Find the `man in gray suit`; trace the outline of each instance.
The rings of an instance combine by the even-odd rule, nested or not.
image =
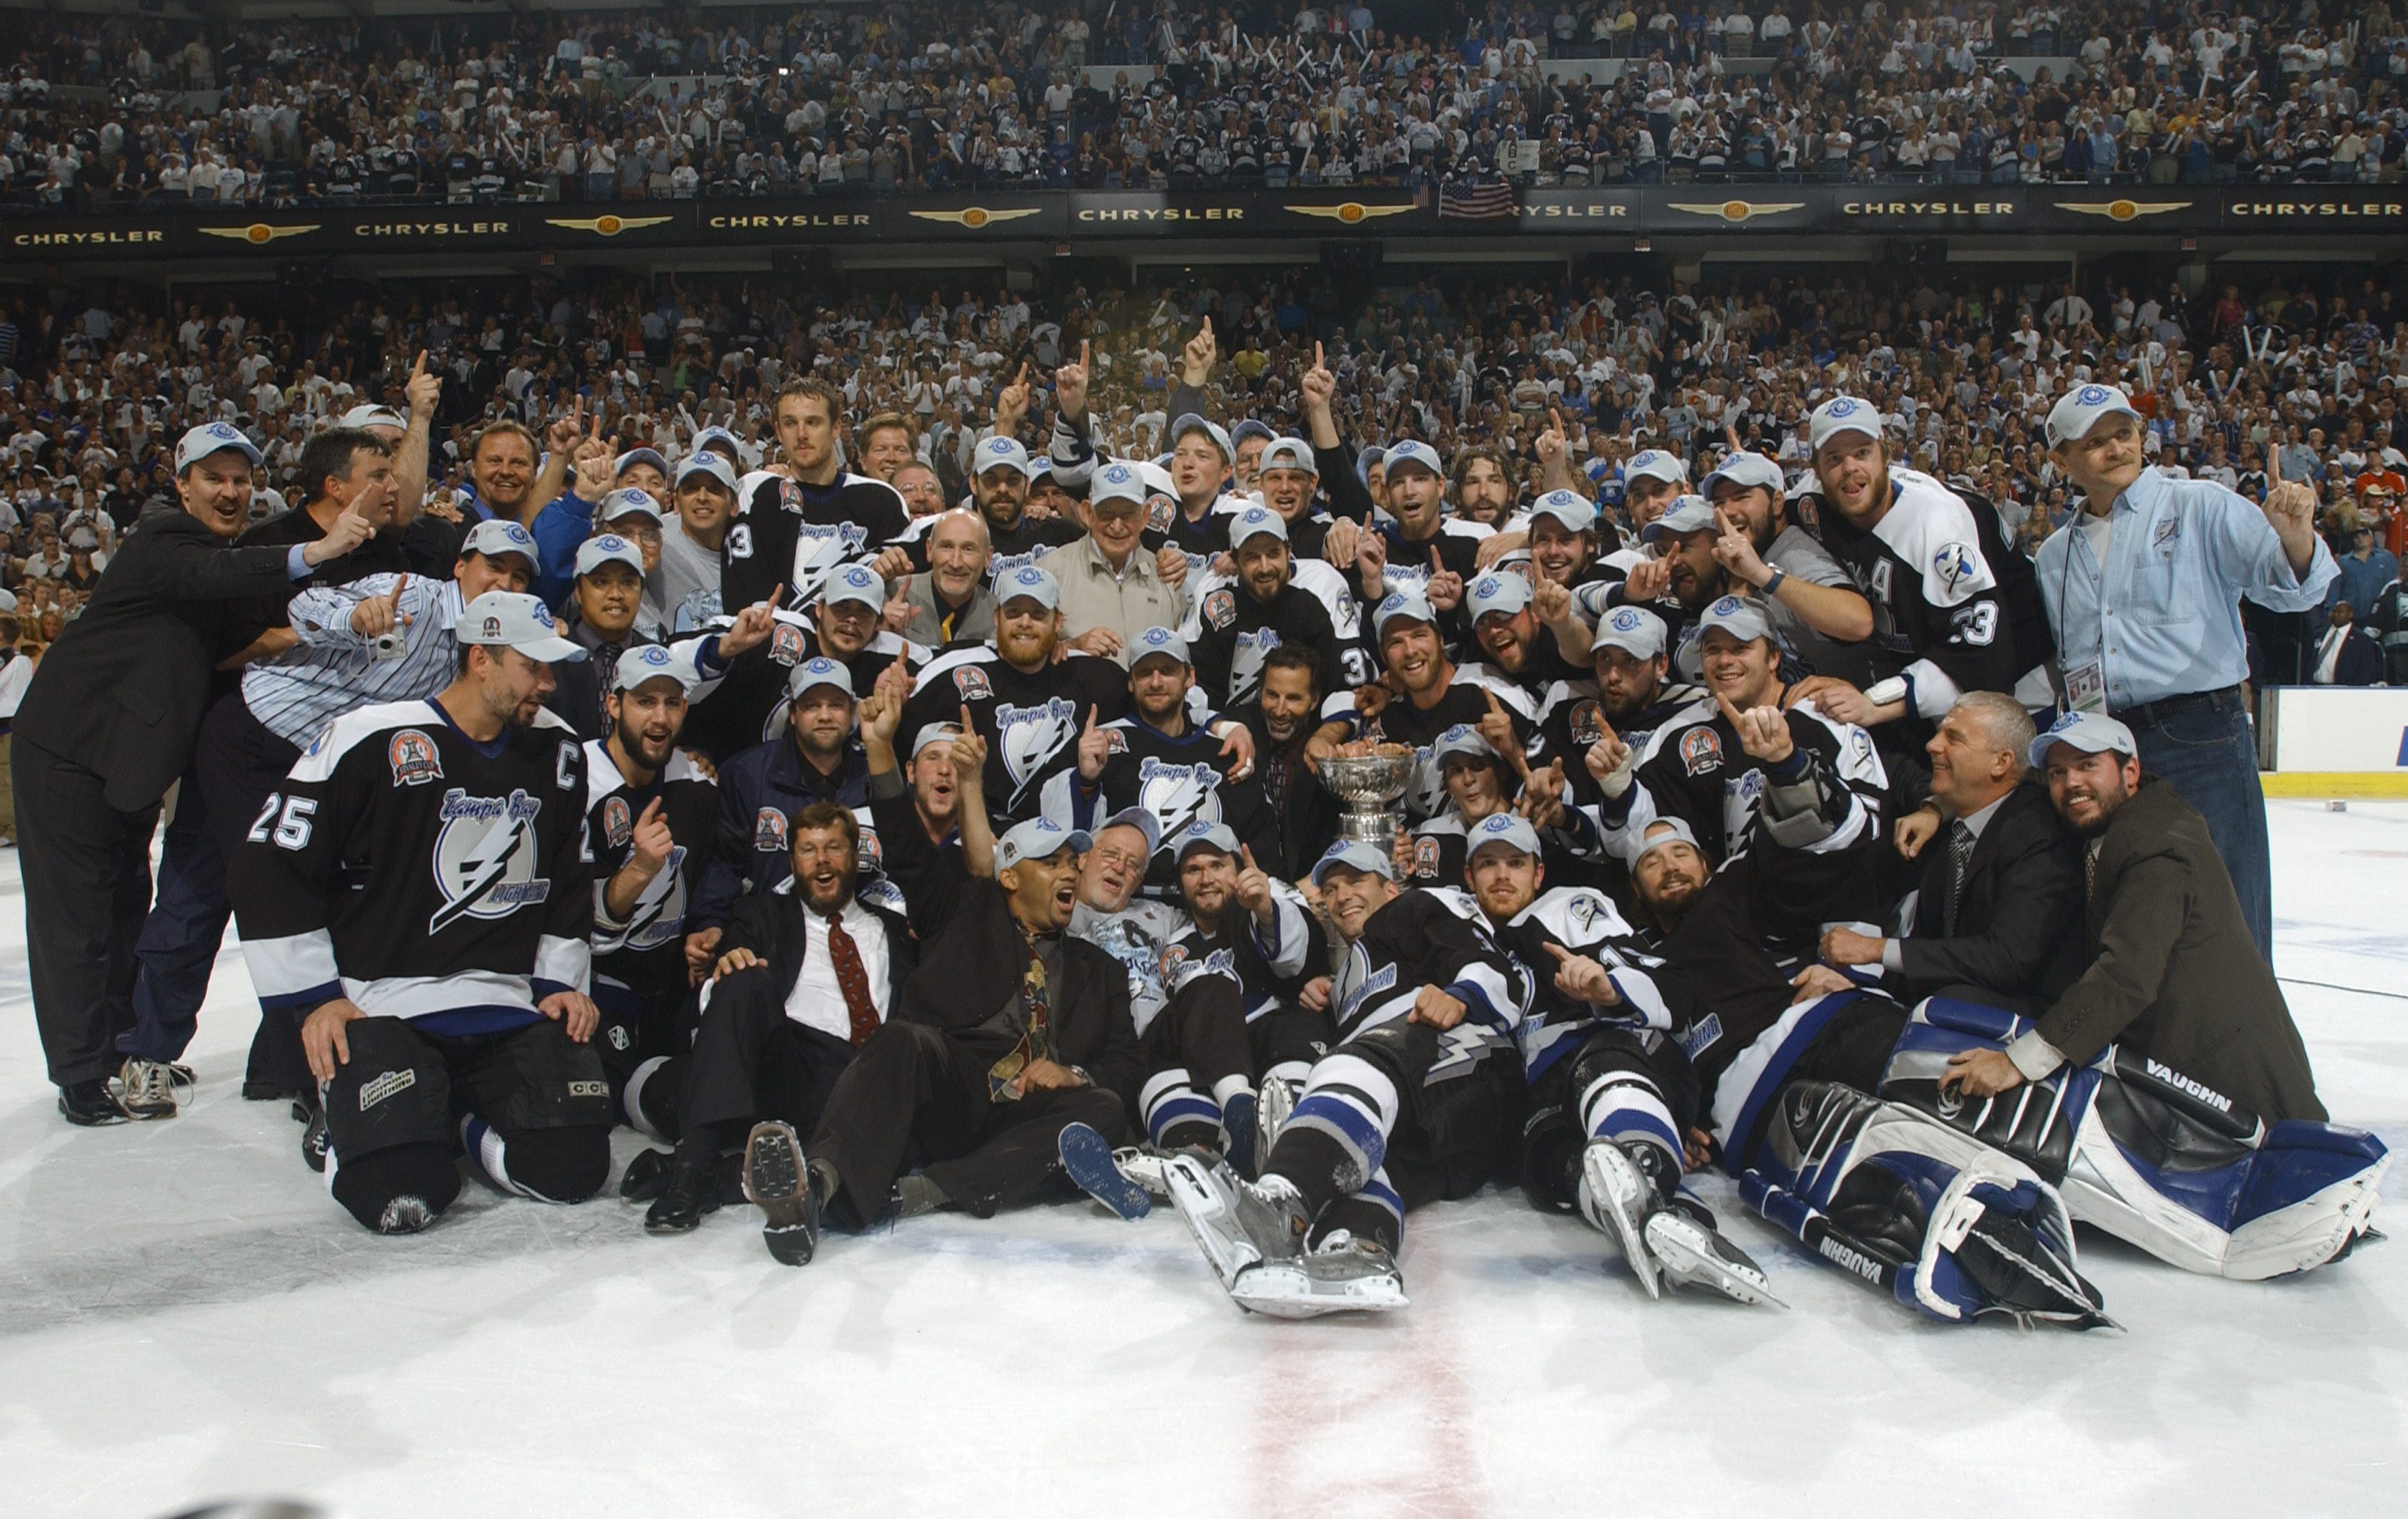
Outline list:
[[[939,515],[927,533],[928,571],[910,577],[898,597],[913,609],[910,621],[895,630],[907,639],[937,649],[960,640],[982,640],[994,637],[996,598],[985,581],[991,541],[986,523],[979,512],[956,509]]]

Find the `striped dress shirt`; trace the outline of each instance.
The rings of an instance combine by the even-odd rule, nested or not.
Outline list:
[[[397,576],[381,573],[338,586],[307,588],[290,602],[292,626],[300,641],[285,653],[250,666],[242,680],[242,694],[254,718],[276,736],[305,750],[333,719],[362,705],[429,698],[448,685],[455,673],[457,653],[454,631],[463,605],[457,581],[411,575],[397,610],[410,621],[400,629],[405,646],[397,657],[380,659],[370,653],[369,641],[351,628],[351,609],[363,600],[391,593]]]

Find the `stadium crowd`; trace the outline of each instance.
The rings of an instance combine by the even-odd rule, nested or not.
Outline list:
[[[0,165],[14,207],[83,210],[172,202],[337,203],[398,196],[453,201],[856,193],[1000,186],[1103,189],[1437,182],[1509,171],[1529,183],[1574,185],[1756,179],[2150,183],[2391,181],[2408,147],[2408,27],[2381,1],[2342,18],[2302,0],[2270,14],[2198,5],[1668,4],[1668,0],[1584,0],[1458,8],[1444,35],[1403,37],[1380,28],[1368,7],[1047,7],[942,5],[710,11],[681,24],[654,10],[280,23],[263,32],[134,17],[48,16],[0,82],[7,126]],[[1605,79],[1547,62],[1598,55],[1623,61]],[[1536,143],[1536,165],[1503,150]],[[2026,78],[2014,57],[2051,59]]]

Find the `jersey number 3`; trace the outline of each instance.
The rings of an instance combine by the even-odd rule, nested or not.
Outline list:
[[[300,851],[308,845],[313,825],[311,821],[317,805],[316,799],[297,795],[289,797],[270,793],[247,836],[250,842],[272,842],[289,851]]]
[[[1952,639],[1969,647],[1986,647],[1992,643],[1996,636],[1999,608],[1995,602],[1982,601],[1960,608],[1952,616]]]

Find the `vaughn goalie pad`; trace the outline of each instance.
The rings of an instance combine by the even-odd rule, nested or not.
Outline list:
[[[1968,1048],[2000,1048],[2032,1025],[2006,1011],[1934,997],[1918,1006],[1892,1054],[1881,1093],[2023,1162],[2057,1187],[2073,1216],[2186,1269],[2240,1280],[2258,1280],[2307,1270],[2338,1258],[2367,1228],[2389,1157],[2382,1141],[2363,1131],[2313,1120],[2264,1121],[2188,1076],[2112,1044],[2081,1068],[2069,1067],[1991,1098],[1966,1100],[1939,1089],[1949,1055]]]
[[[1742,1197],[1752,1208],[1833,1264],[1928,1317],[1957,1325],[1992,1314],[2086,1327],[2108,1324],[2097,1291],[2078,1274],[2071,1223],[2055,1191],[2026,1166],[1919,1112],[1874,1098],[1837,1083],[1802,1082],[1782,1091],[1754,1166],[1740,1176]]]

